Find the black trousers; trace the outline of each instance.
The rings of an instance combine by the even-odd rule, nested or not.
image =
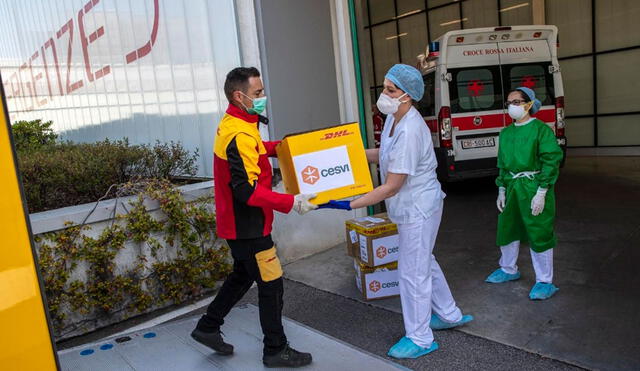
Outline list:
[[[245,294],[255,281],[257,282],[259,301],[260,322],[264,337],[264,355],[271,355],[279,352],[286,346],[287,341],[282,324],[283,292],[283,277],[266,282],[262,280],[255,254],[261,251],[270,249],[274,246],[270,235],[259,239],[228,240],[234,262],[233,271],[226,279],[216,297],[208,307],[206,312],[198,322],[197,328],[206,332],[212,332],[220,329],[224,322],[224,318],[235,305]]]

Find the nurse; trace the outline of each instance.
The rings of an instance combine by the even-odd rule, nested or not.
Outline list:
[[[405,336],[389,350],[388,355],[397,358],[417,358],[438,349],[438,345],[434,340],[432,329],[443,329],[456,327],[472,320],[472,316],[463,314],[456,304],[440,266],[432,254],[442,216],[444,195],[436,176],[437,164],[430,133],[421,115],[413,105],[423,97],[424,85],[420,72],[413,67],[397,63],[385,74],[384,89],[377,102],[378,109],[387,116],[381,138],[380,149],[367,149],[367,157],[370,162],[379,163],[382,184],[367,194],[353,201],[331,201],[319,208],[335,208],[348,210],[370,206],[385,200],[389,218],[398,225],[399,241],[399,257],[398,266],[400,294],[405,331]]]
[[[524,87],[519,87],[507,96],[508,113],[515,122],[501,131],[499,139],[498,161],[499,175],[496,180],[499,191],[497,207],[500,212],[498,219],[497,244],[501,249],[500,267],[486,278],[487,283],[500,283],[520,279],[520,274],[516,265],[520,244],[529,241],[536,282],[529,294],[530,300],[544,300],[554,295],[559,289],[552,283],[553,275],[553,249],[556,245],[556,237],[554,231],[555,211],[556,213],[554,187],[559,174],[559,168],[563,155],[552,130],[543,122],[530,116],[539,110],[541,103],[535,96],[534,90]]]

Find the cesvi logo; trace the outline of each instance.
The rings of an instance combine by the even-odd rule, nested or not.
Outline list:
[[[381,284],[379,281],[373,280],[375,281],[370,282],[369,287],[370,291],[374,292],[375,293],[381,289]]]
[[[340,130],[342,131],[333,132],[324,134],[324,137],[320,139],[323,140],[332,139],[335,138],[350,135],[354,134],[354,132],[350,132],[347,130]]]
[[[312,166],[308,166],[301,172],[303,182],[312,185],[316,183],[320,178],[318,169]]]
[[[382,246],[380,246],[376,251],[376,256],[381,259],[382,259],[387,255],[387,251],[386,247]]]

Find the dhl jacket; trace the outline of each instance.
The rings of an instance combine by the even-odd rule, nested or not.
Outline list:
[[[230,104],[218,127],[214,143],[214,186],[216,209],[217,232],[220,237],[226,239],[248,239],[264,237],[271,233],[273,218],[273,210],[288,213],[293,207],[294,199],[292,195],[273,192],[271,188],[272,170],[268,157],[276,157],[275,148],[279,142],[263,142],[260,137],[258,126],[258,116],[249,114],[243,110]]]

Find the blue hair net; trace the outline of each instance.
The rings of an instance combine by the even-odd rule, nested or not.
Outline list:
[[[424,82],[421,73],[414,67],[404,64],[396,64],[390,68],[385,77],[395,84],[400,89],[409,95],[414,101],[418,101],[422,99],[424,92]]]
[[[532,101],[534,102],[530,110],[530,114],[534,114],[540,109],[541,105],[541,102],[536,98],[535,93],[532,89],[525,87],[519,87],[515,90],[521,92],[526,96],[528,101]]]

